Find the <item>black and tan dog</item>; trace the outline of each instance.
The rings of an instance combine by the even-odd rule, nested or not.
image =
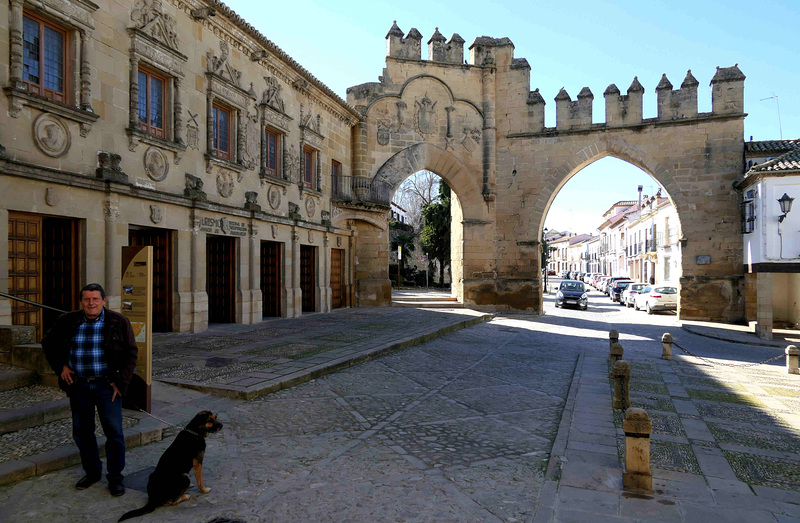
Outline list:
[[[206,493],[212,490],[204,485],[202,475],[202,467],[206,446],[205,438],[208,434],[218,432],[224,426],[211,411],[200,411],[177,436],[161,457],[154,471],[149,477],[147,486],[148,502],[144,507],[126,513],[117,521],[121,521],[152,512],[160,506],[174,505],[187,500],[191,497],[186,492],[190,484],[188,473],[193,467],[200,492]]]

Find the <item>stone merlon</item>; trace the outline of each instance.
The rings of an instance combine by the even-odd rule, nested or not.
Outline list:
[[[683,88],[694,86],[698,86],[699,84],[698,80],[692,75],[691,69],[689,69],[680,87]]]
[[[631,92],[644,92],[645,90],[641,83],[639,82],[638,77],[639,76],[635,76],[630,86],[627,90],[627,91],[630,95]]]
[[[716,72],[710,83],[711,86],[716,83],[738,81],[743,81],[747,78],[738,67],[736,63],[733,67],[723,68],[718,67]]]

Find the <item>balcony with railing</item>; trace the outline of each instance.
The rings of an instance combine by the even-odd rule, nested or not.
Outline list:
[[[353,176],[341,176],[332,177],[332,187],[331,200],[335,202],[379,204],[389,206],[391,200],[392,186],[386,182],[363,177]]]

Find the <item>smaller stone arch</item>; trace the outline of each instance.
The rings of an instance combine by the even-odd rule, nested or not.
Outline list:
[[[488,220],[488,209],[481,194],[481,185],[477,178],[480,174],[475,174],[453,154],[435,145],[428,143],[417,143],[395,154],[380,167],[373,179],[388,183],[395,191],[409,175],[422,170],[432,171],[444,179],[458,198],[464,213],[464,220]]]

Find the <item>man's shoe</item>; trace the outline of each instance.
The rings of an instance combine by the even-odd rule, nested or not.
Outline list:
[[[112,496],[118,497],[125,494],[125,488],[123,483],[120,479],[119,481],[111,481],[109,484],[109,490]]]
[[[76,483],[75,488],[78,490],[82,490],[86,489],[92,485],[100,480],[100,476],[95,476],[85,475]]]

